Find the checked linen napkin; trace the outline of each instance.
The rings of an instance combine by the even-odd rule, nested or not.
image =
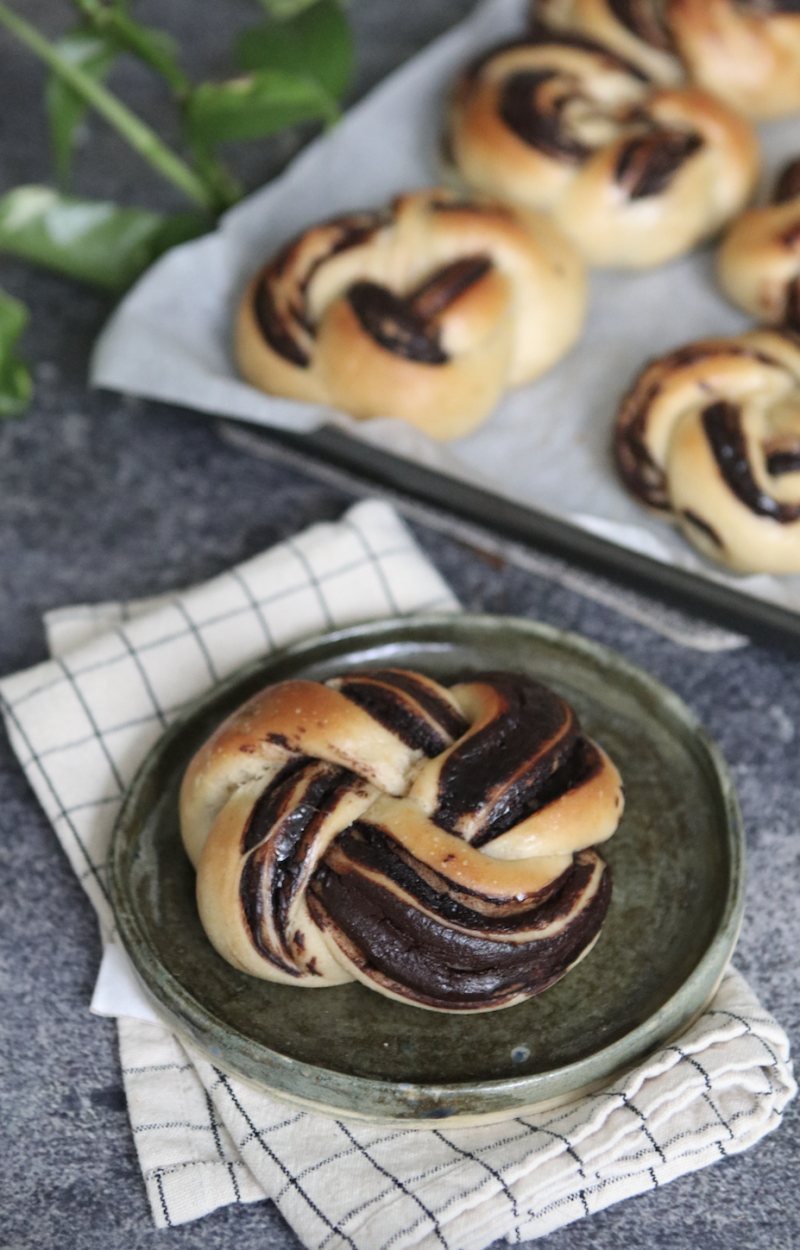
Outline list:
[[[118,1021],[123,1074],[133,1132],[155,1222],[163,1227],[197,1218],[224,1204],[271,1198],[309,1250],[434,1250],[481,1250],[496,1239],[527,1240],[748,1147],[779,1125],[784,1108],[795,1092],[784,1031],[761,1007],[741,976],[731,970],[703,1017],[674,1045],[666,1047],[609,1088],[554,1111],[475,1128],[420,1131],[337,1122],[287,1108],[215,1069],[162,1025],[133,990]],[[338,524],[321,524],[197,588],[143,603],[62,609],[47,618],[52,660],[0,681],[6,726],[15,751],[98,915],[106,947],[104,978],[125,981],[125,959],[115,942],[105,883],[105,853],[122,794],[151,745],[183,706],[246,661],[309,634],[359,621],[426,610],[458,610],[458,603],[391,508],[375,500],[353,506]]]

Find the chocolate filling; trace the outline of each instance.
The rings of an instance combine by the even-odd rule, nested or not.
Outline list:
[[[683,510],[682,515],[685,520],[693,527],[701,531],[718,549],[723,549],[724,545],[719,536],[710,524],[701,518],[691,510]]]
[[[650,76],[640,67],[603,44],[577,32],[555,31],[546,26],[544,22],[535,19],[531,25],[531,34],[528,40],[511,42],[485,56],[476,64],[478,68],[502,51],[527,44],[534,46],[548,45],[570,47],[589,52],[602,58],[606,65],[611,68],[624,71],[640,81],[647,83],[651,81]]]
[[[426,684],[416,679],[414,673],[389,669],[375,669],[363,673],[357,672],[348,674],[339,680],[336,688],[343,693],[348,693],[346,689],[352,681],[367,678],[384,683],[406,693],[414,699],[421,708],[444,729],[451,739],[456,739],[468,729],[468,723],[449,703],[442,699]]]
[[[266,271],[256,287],[254,295],[254,312],[257,323],[265,340],[276,353],[301,368],[306,368],[310,363],[310,356],[294,335],[291,326],[277,308],[269,271]]]
[[[436,319],[462,294],[486,275],[493,266],[490,258],[481,255],[465,257],[437,270],[412,292],[403,297],[376,283],[365,281],[355,283],[348,291],[348,299],[363,329],[381,346],[394,354],[414,362],[433,365],[445,364],[449,358],[441,346]]]
[[[264,269],[253,295],[253,309],[256,321],[265,339],[275,352],[299,367],[306,368],[311,362],[308,353],[297,337],[297,328],[301,327],[307,332],[313,334],[313,327],[307,312],[305,296],[309,282],[320,265],[335,255],[365,242],[387,223],[386,213],[352,214],[329,224],[339,229],[326,254],[316,258],[295,283],[295,301],[291,304],[288,318],[278,307],[275,296],[276,287],[285,276],[293,261],[302,237],[294,239],[282,249]]]
[[[326,856],[327,867],[339,875],[340,850],[350,861],[383,874],[423,906],[451,923],[467,928],[485,930],[489,924],[493,930],[511,932],[539,925],[541,906],[558,891],[562,906],[568,911],[589,877],[582,866],[571,865],[561,876],[537,893],[521,901],[516,899],[503,900],[480,894],[461,885],[455,886],[445,877],[417,861],[396,844],[389,831],[366,821],[357,821],[336,839],[335,849]],[[561,913],[550,910],[548,923]],[[476,899],[474,906],[463,900]],[[478,901],[483,905],[476,910]]]
[[[563,797],[569,792],[589,782],[602,769],[602,759],[596,744],[583,737],[578,737],[571,752],[558,768],[534,791],[528,794],[521,810],[515,814],[507,813],[505,817],[496,819],[490,828],[473,839],[471,844],[478,849],[505,832],[515,824]]]
[[[440,344],[438,330],[430,327],[407,300],[397,295],[385,287],[372,282],[362,281],[353,285],[348,292],[348,300],[363,329],[383,348],[410,361],[437,366],[447,362],[448,357]]]
[[[454,262],[438,270],[423,282],[408,298],[416,313],[428,322],[439,316],[456,300],[472,286],[483,278],[492,269],[492,260],[486,256],[469,256]]]
[[[368,713],[373,719],[387,728],[411,749],[422,751],[429,759],[439,754],[449,745],[449,739],[428,722],[421,718],[415,709],[409,705],[402,692],[387,686],[379,685],[372,681],[348,680],[339,688],[342,695]]]
[[[501,1001],[523,993],[538,993],[559,978],[593,939],[603,922],[610,898],[610,875],[606,867],[593,899],[558,935],[515,945],[453,930],[424,914],[378,884],[353,872],[340,877],[325,868],[315,875],[310,903],[315,918],[319,915],[313,901],[318,899],[326,913],[358,949],[370,952],[362,957],[362,966],[369,972],[376,971],[404,996],[451,1008]]]
[[[577,80],[571,79],[554,69],[540,69],[520,72],[509,77],[502,87],[499,110],[502,120],[524,143],[555,159],[577,165],[584,163],[592,155],[592,149],[570,135],[564,124],[563,114],[565,107],[577,96]],[[553,89],[553,84],[561,78],[564,84],[560,91]]]
[[[773,367],[780,367],[777,361],[763,353],[750,348],[721,341],[715,344],[704,342],[689,344],[664,357],[652,367],[654,376],[648,377],[649,369],[639,377],[622,403],[615,436],[615,454],[618,471],[627,489],[647,506],[660,511],[672,511],[664,471],[653,459],[645,442],[646,431],[651,407],[661,392],[663,384],[674,372],[702,360],[723,354],[751,359]]]
[[[736,497],[756,515],[767,517],[783,524],[794,522],[800,517],[800,506],[781,503],[764,493],[753,477],[747,454],[747,448],[742,428],[740,410],[734,405],[725,401],[720,401],[705,409],[702,416],[703,426],[716,462],[723,479]]]
[[[674,45],[667,27],[662,20],[658,0],[608,0],[609,9],[623,26],[640,39],[655,48],[665,51],[674,51]]]
[[[272,780],[259,797],[253,808],[242,835],[241,853],[246,854],[260,844],[268,835],[274,825],[287,810],[295,790],[296,775],[315,762],[312,757],[299,755],[287,762]]]
[[[657,129],[651,133],[631,139],[623,145],[619,153],[614,174],[615,180],[628,194],[629,199],[634,200],[661,194],[668,186],[682,166],[703,146],[703,139],[695,133],[663,129]]]
[[[770,476],[776,477],[786,474],[800,472],[800,448],[789,450],[780,450],[769,453],[766,457],[767,470]]]
[[[499,692],[505,703],[505,709],[482,729],[462,740],[445,760],[440,773],[437,809],[433,817],[435,823],[452,832],[462,817],[484,809],[484,835],[496,836],[515,823],[542,784],[568,758],[581,729],[572,709],[551,690],[525,674],[501,673],[477,674],[473,680],[486,682]]]
[[[784,324],[792,330],[800,331],[800,275],[786,285],[786,299],[784,311]]]
[[[285,779],[277,786],[273,783],[257,801],[243,841],[256,847],[245,864],[240,881],[240,901],[251,938],[260,954],[293,975],[301,975],[291,962],[284,962],[264,945],[261,934],[265,906],[269,906],[277,932],[286,948],[285,925],[316,831],[341,800],[343,794],[362,784],[356,775],[339,766],[312,762]],[[307,785],[303,788],[306,772],[310,773]]]
[[[777,181],[773,195],[773,202],[779,205],[800,196],[800,157],[786,164]]]

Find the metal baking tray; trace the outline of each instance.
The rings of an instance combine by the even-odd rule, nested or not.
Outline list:
[[[754,642],[770,646],[792,656],[800,655],[800,614],[628,549],[557,517],[354,439],[336,427],[326,426],[306,435],[246,424],[247,439],[289,450],[309,462],[343,471],[366,484],[385,489],[477,525],[491,533],[562,560],[685,613],[747,636]]]

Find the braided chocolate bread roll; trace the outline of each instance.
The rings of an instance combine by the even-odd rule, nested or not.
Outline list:
[[[774,324],[785,324],[800,333],[800,159],[796,159],[784,169],[777,182],[772,203],[768,206],[747,211],[736,220],[724,240],[718,256],[718,277],[727,297],[754,316]]]
[[[623,810],[620,776],[603,749],[583,734],[572,708],[549,689],[524,674],[487,673],[448,689],[416,672],[389,669],[351,673],[324,683],[291,679],[260,692],[223,723],[190,764],[182,786],[180,804],[183,842],[196,869],[200,918],[213,945],[233,965],[258,977],[315,989],[356,979],[390,998],[439,1011],[478,1012],[511,1005],[547,989],[588,952],[598,936],[610,899],[610,872],[593,847],[613,834]]]
[[[745,115],[758,120],[779,117],[800,110],[800,3],[796,0],[667,0],[667,18],[676,46],[693,79]]]
[[[380,415],[402,417],[439,440],[464,435],[486,417],[507,387],[527,382],[554,364],[572,345],[581,330],[586,304],[585,275],[575,249],[547,219],[522,209],[460,200],[444,189],[400,195],[386,211],[350,215],[310,229],[275,256],[251,281],[240,307],[236,331],[236,356],[245,379],[267,392],[333,406],[362,419]]]
[[[508,45],[484,57],[464,74],[454,90],[449,125],[450,146],[457,169],[472,188],[548,213],[591,264],[636,267],[655,265],[681,254],[715,231],[741,209],[755,186],[759,160],[757,142],[751,126],[716,99],[700,89],[658,87],[639,69],[611,51],[577,37],[552,35]]]
[[[532,14],[534,30],[540,25],[554,33],[575,33],[605,46],[641,70],[652,80],[666,85],[680,82],[684,76],[683,67],[675,52],[674,42],[666,20],[664,0],[534,0]]]
[[[675,521],[697,548],[710,558],[742,572],[790,573],[800,571],[800,338],[790,331],[757,330],[732,338],[701,340],[668,355],[646,367],[622,405],[616,428],[616,458],[623,481],[640,502]]]

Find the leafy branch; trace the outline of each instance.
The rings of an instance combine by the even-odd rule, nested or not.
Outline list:
[[[339,102],[350,81],[353,59],[351,32],[340,0],[253,0],[261,8],[261,21],[239,36],[232,51],[239,74],[225,81],[194,83],[183,69],[176,43],[167,32],[140,24],[129,12],[130,0],[72,0],[79,22],[62,40],[50,41],[6,3],[0,0],[0,24],[50,69],[45,98],[57,187],[19,186],[0,196],[0,250],[111,290],[123,290],[167,248],[202,233],[245,192],[218,152],[219,144],[260,139],[291,126],[314,121],[333,126],[340,115]],[[82,122],[90,110],[101,116],[137,154],[185,197],[195,210],[168,215],[69,195],[73,152]],[[105,84],[118,58],[123,55],[134,56],[168,85],[180,126],[182,151],[175,151]],[[0,292],[0,417],[20,411],[30,394],[30,375],[16,355],[16,342],[28,317],[23,307]]]

